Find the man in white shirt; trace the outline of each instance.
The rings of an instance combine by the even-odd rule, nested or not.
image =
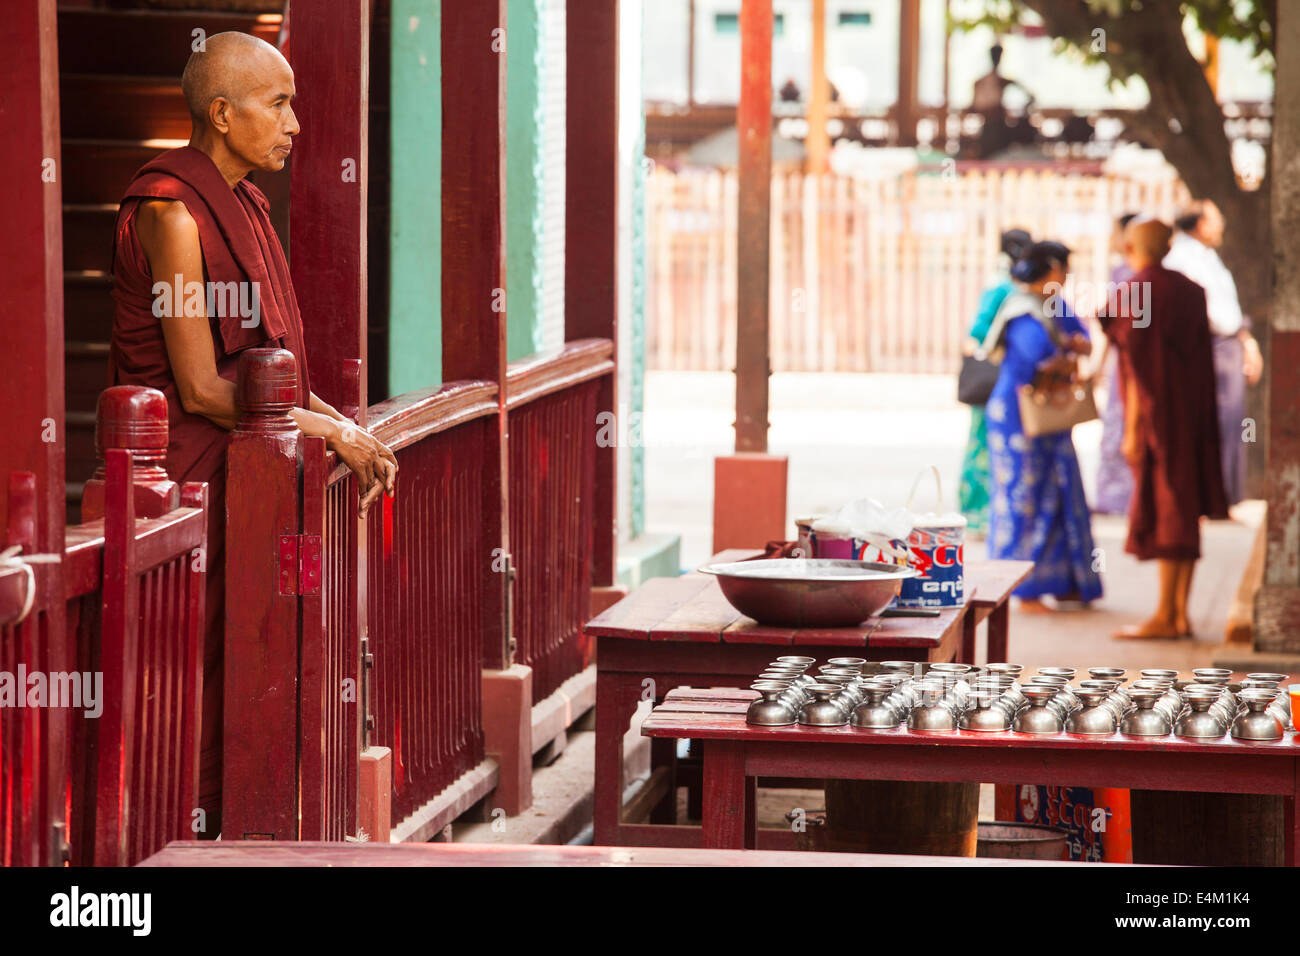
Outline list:
[[[1214,357],[1221,454],[1228,504],[1235,504],[1243,499],[1245,482],[1245,443],[1241,440],[1245,407],[1245,385],[1258,383],[1263,367],[1261,354],[1240,307],[1234,280],[1216,251],[1222,242],[1225,223],[1221,213],[1213,202],[1205,200],[1194,204],[1175,220],[1176,232],[1169,251],[1162,263],[1166,268],[1180,272],[1204,287],[1210,324],[1214,339]]]

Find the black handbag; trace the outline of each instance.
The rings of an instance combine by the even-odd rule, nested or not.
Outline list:
[[[1000,365],[981,355],[968,355],[963,358],[958,378],[957,397],[959,402],[974,406],[982,406],[987,403],[998,380],[1000,369]]]
[[[999,378],[1003,335],[1006,325],[1015,309],[1010,307],[1009,303],[1023,300],[1021,293],[1012,293],[1002,303],[994,317],[984,339],[973,355],[964,355],[958,377],[957,397],[959,402],[973,406],[982,406],[987,403]]]

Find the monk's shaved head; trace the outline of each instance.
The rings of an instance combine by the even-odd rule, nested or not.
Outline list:
[[[1156,261],[1161,260],[1168,251],[1172,232],[1171,227],[1158,219],[1150,218],[1139,218],[1132,221],[1125,230],[1124,238],[1126,247],[1144,258]]]
[[[204,49],[192,52],[182,76],[182,90],[194,123],[201,128],[207,121],[209,107],[216,98],[225,98],[236,105],[266,84],[278,67],[287,67],[287,63],[276,48],[260,38],[244,33],[231,31],[216,34],[206,39]]]

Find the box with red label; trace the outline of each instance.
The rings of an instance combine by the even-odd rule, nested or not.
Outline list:
[[[1070,860],[1121,863],[1132,863],[1132,839],[1128,789],[1100,789],[1022,784],[1018,785],[997,785],[995,789],[995,813],[998,819],[1060,827],[1068,831],[1067,846]]]

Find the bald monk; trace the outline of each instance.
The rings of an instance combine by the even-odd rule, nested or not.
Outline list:
[[[277,171],[284,167],[299,127],[291,104],[295,93],[293,72],[284,57],[269,43],[241,32],[214,34],[188,61],[181,82],[193,122],[189,145],[164,153],[141,168],[125,192],[117,219],[114,251],[115,311],[110,354],[110,384],[136,384],[160,389],[168,399],[170,424],[167,470],[173,481],[207,481],[210,495],[208,536],[203,713],[199,799],[207,821],[199,837],[215,838],[221,827],[225,469],[229,434],[237,422],[235,377],[239,352],[252,347],[280,347],[291,351],[297,360],[299,390],[292,416],[304,435],[321,436],[358,477],[363,512],[385,491],[392,495],[397,464],[391,451],[311,392],[303,327],[284,251],[273,229],[266,197],[244,177],[254,170]],[[213,296],[187,294],[191,283],[212,283]]]
[[[1171,238],[1171,227],[1152,219],[1137,219],[1126,228],[1123,241],[1125,258],[1134,274],[1115,298],[1113,314],[1099,317],[1107,336],[1118,348],[1125,401],[1124,455],[1134,470],[1135,486],[1129,509],[1129,531],[1125,549],[1140,559],[1158,561],[1160,590],[1156,612],[1144,623],[1119,630],[1117,638],[1172,639],[1191,635],[1187,604],[1195,562],[1200,557],[1200,516],[1227,517],[1227,505],[1220,462],[1213,348],[1204,290],[1189,278],[1162,266]]]

